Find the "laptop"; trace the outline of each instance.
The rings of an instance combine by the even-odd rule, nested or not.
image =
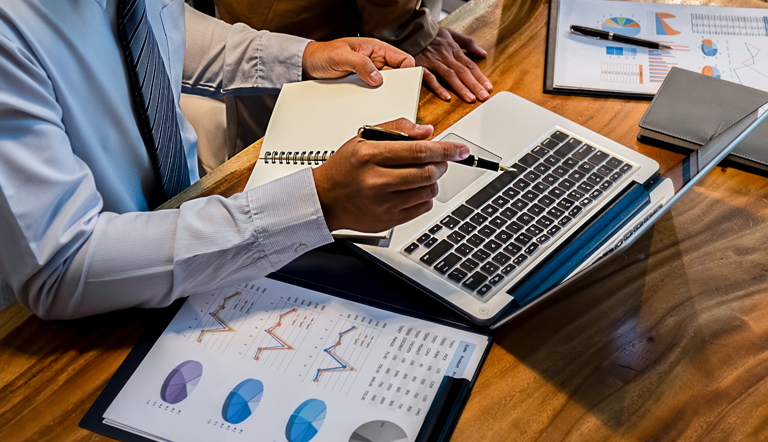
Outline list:
[[[628,246],[645,231],[684,193],[712,168],[765,117],[762,108],[747,116],[662,175],[657,162],[509,92],[500,92],[434,139],[464,142],[472,154],[514,167],[514,172],[489,172],[449,163],[447,172],[438,182],[440,189],[431,211],[395,229],[387,240],[355,243],[351,245],[383,266],[451,307],[478,325],[496,328],[569,285],[595,263]]]

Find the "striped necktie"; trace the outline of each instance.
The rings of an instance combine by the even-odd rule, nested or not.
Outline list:
[[[158,44],[147,18],[145,0],[119,0],[118,23],[121,40],[129,73],[135,108],[139,115],[139,128],[156,175],[161,185],[166,199],[173,197],[190,184],[189,172],[183,143],[177,117],[171,83],[159,50]]]

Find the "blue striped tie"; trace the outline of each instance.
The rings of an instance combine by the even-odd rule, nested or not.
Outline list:
[[[161,184],[166,199],[173,197],[190,184],[189,174],[184,147],[178,123],[172,87],[153,32],[147,18],[145,0],[119,0],[118,24],[121,40],[129,72],[136,110],[139,114],[139,128],[157,177]]]

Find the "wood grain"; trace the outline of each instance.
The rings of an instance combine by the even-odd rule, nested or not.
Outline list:
[[[551,303],[500,331],[454,435],[454,441],[699,441],[768,440],[768,179],[731,169],[718,168],[673,208],[652,230],[620,257]],[[77,428],[77,422],[138,338],[146,312],[129,311],[69,322],[43,322],[16,304],[0,312],[0,441],[88,441],[105,439]],[[664,170],[679,160],[679,155],[638,143],[634,136],[648,102],[542,95],[547,3],[542,0],[474,0],[446,18],[443,23],[472,36],[490,55],[479,64],[498,90],[508,90],[657,160]],[[165,206],[173,207],[190,198],[215,194],[230,195],[243,189],[261,147],[257,142]],[[435,124],[437,134],[477,107],[455,99],[447,104],[422,90],[418,122]],[[679,3],[755,7],[766,7],[758,0],[684,1]]]

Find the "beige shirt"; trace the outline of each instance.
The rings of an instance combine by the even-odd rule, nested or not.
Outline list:
[[[343,37],[358,36],[374,37],[391,44],[413,55],[424,49],[436,37],[439,27],[434,17],[439,13],[441,0],[249,0],[217,0],[216,4],[221,18],[229,23],[242,22],[257,30],[266,30],[295,35],[320,41],[325,41]]]

